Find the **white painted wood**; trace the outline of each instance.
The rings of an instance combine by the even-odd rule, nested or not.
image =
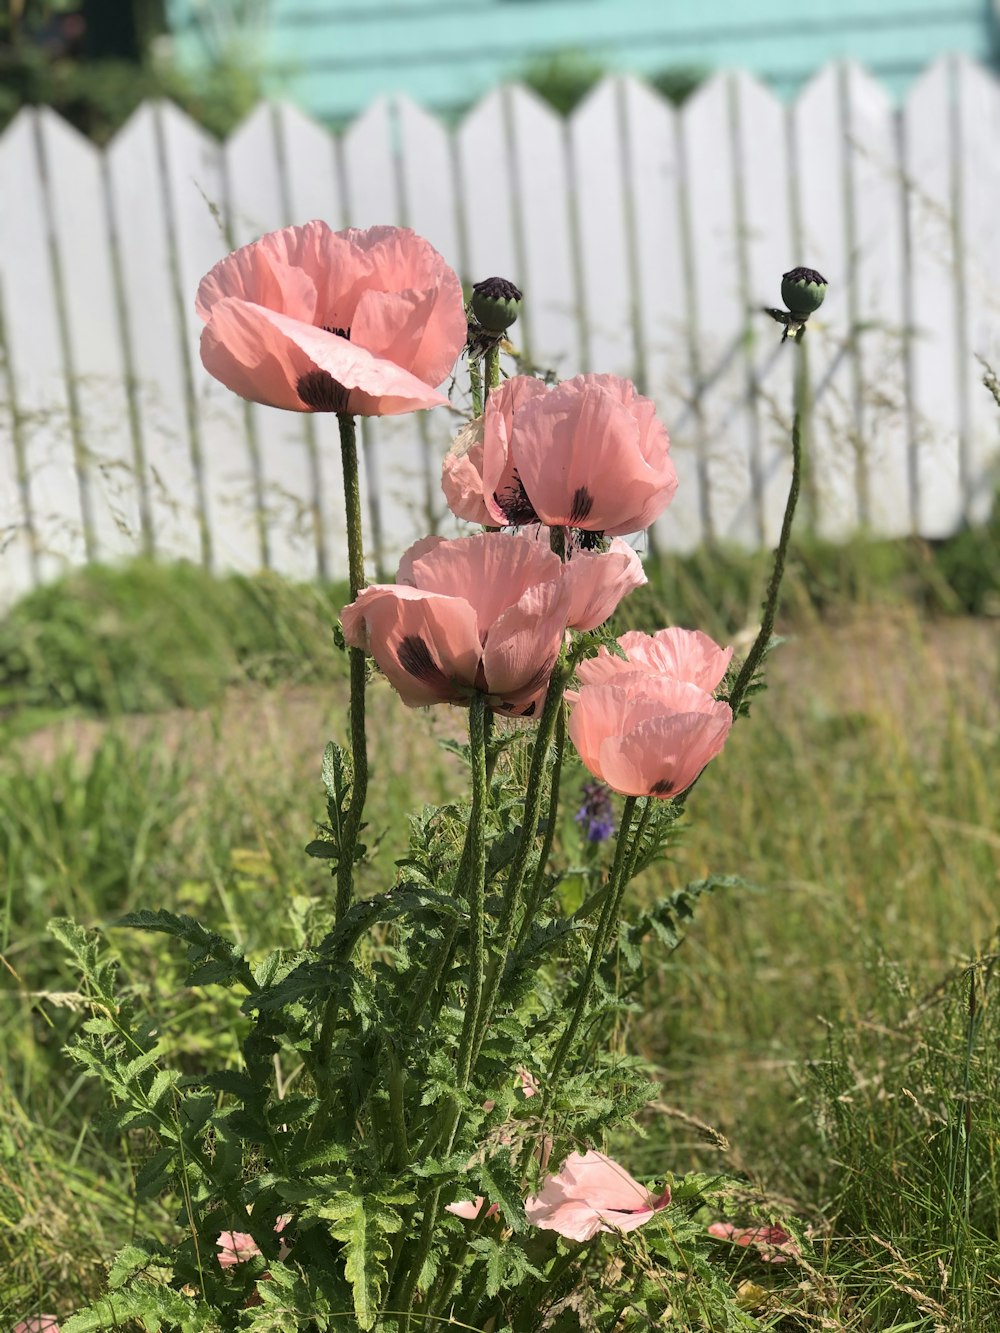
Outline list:
[[[754,445],[753,471],[762,541],[769,547],[777,543],[791,479],[791,432],[794,347],[780,342],[780,328],[763,313],[763,307],[780,305],[780,278],[790,265],[793,252],[786,109],[770,90],[745,73],[732,75],[734,129],[741,198],[741,263],[746,301],[745,343]]]
[[[947,536],[959,525],[964,507],[960,459],[961,420],[958,307],[953,232],[952,183],[953,154],[950,67],[944,60],[927,70],[911,89],[903,110],[907,177],[909,185],[910,270],[909,277],[912,313],[911,370],[915,427],[915,453],[918,531],[925,537]]]
[[[465,247],[467,270],[461,275],[466,282],[474,283],[491,276],[504,276],[523,289],[525,280],[517,251],[513,205],[514,186],[502,92],[494,89],[469,112],[458,129],[456,143],[465,221]]]
[[[451,137],[442,122],[402,95],[394,103],[398,136],[401,201],[401,217],[410,228],[432,243],[447,263],[457,271],[461,265],[461,246],[455,165]],[[439,482],[441,463],[461,419],[456,414],[444,409],[420,413],[413,419],[417,428],[420,477],[416,487],[423,505],[425,531],[450,531],[453,525]],[[467,401],[464,368],[460,361],[440,389],[464,407]],[[415,448],[410,440],[407,449]]]
[[[630,240],[625,212],[625,177],[621,152],[622,130],[617,79],[607,77],[581,102],[570,119],[569,130],[579,254],[581,305],[585,336],[583,356],[585,370],[631,377],[635,371],[634,303],[629,258]]]
[[[152,549],[161,560],[201,560],[201,546],[198,489],[193,466],[187,406],[186,336],[174,281],[172,251],[154,104],[142,105],[111,142],[106,154],[110,203],[121,277],[122,300],[137,419],[140,433]]]
[[[110,247],[101,156],[96,148],[52,111],[44,107],[38,114],[38,131],[49,196],[49,212],[58,267],[59,287],[68,347],[69,399],[78,421],[80,470],[84,475],[95,557],[104,561],[139,553],[142,549],[140,489],[126,393],[127,377]]]
[[[252,572],[262,564],[255,502],[256,480],[243,407],[235,396],[205,371],[197,350],[203,326],[193,307],[199,280],[230,248],[224,225],[225,193],[219,145],[173,104],[166,101],[158,107],[166,190],[176,252],[176,277],[197,419],[196,441],[200,456],[201,481],[214,567]]]
[[[913,531],[909,433],[905,373],[904,199],[902,164],[899,157],[895,110],[886,92],[860,66],[846,65],[843,78],[847,104],[848,153],[853,211],[854,316],[858,327],[857,342],[861,389],[859,451],[862,514],[871,529],[885,536],[901,536]]]
[[[541,369],[553,370],[562,378],[568,378],[582,369],[580,341],[580,310],[574,266],[565,122],[539,96],[525,88],[515,85],[505,89],[505,107],[515,170],[515,204],[523,254],[524,313],[510,332],[511,342],[523,348],[530,361]]]
[[[318,570],[317,510],[315,504],[316,478],[307,415],[254,404],[247,409],[259,476],[260,521],[265,535],[267,564],[278,572],[301,581],[317,577]],[[273,108],[262,102],[225,145],[229,226],[232,243],[240,247],[254,241],[264,234],[287,225],[286,192]]]
[[[671,434],[671,450],[679,481],[676,497],[655,526],[655,540],[660,551],[690,552],[700,544],[704,534],[702,519],[704,497],[699,463],[700,435],[693,407],[693,381],[681,213],[682,199],[676,114],[672,106],[645,84],[629,77],[619,82],[625,164],[635,271],[636,321],[639,337],[636,385],[657,403],[658,413]]]
[[[15,432],[17,417],[17,405],[13,395],[14,384],[3,334],[4,321],[3,286],[0,280],[0,612],[34,586],[28,509],[19,479],[19,467]]]
[[[1000,375],[1000,284],[996,278],[1000,223],[1000,89],[994,76],[967,59],[958,59],[956,65],[960,150],[957,162],[962,249],[964,360],[967,425],[963,480],[967,519],[977,524],[987,520],[1000,484],[1000,409],[983,385],[984,361]]]
[[[367,503],[366,549],[373,574],[393,576],[400,553],[427,530],[426,496],[426,463],[420,432],[412,413],[393,418],[365,418],[362,422],[363,457],[363,504]],[[347,198],[352,226],[400,225],[403,220],[390,106],[385,99],[378,99],[344,134],[342,146]]]
[[[820,271],[830,286],[823,308],[810,319],[806,344],[813,399],[807,454],[807,498],[815,501],[817,529],[823,536],[839,540],[855,530],[862,518],[857,486],[859,442],[854,359],[850,324],[851,243],[845,187],[846,132],[843,115],[840,68],[831,64],[810,81],[794,105],[795,157],[793,176],[796,185],[801,226],[801,253],[794,256],[787,267],[806,266]]]
[[[716,539],[755,549],[761,540],[761,523],[754,486],[755,422],[747,406],[748,370],[745,341],[749,312],[744,280],[738,185],[733,136],[734,117],[732,75],[713,77],[686,102],[681,115],[686,157],[688,205],[697,236],[690,270],[701,408],[702,447],[708,486],[711,529]]]
[[[289,104],[279,104],[274,107],[275,126],[283,172],[283,185],[288,222],[300,224],[314,218],[324,219],[333,230],[340,230],[348,225],[340,181],[339,145],[327,130]],[[310,418],[306,424],[312,462],[316,470],[314,502],[317,523],[320,532],[323,573],[328,577],[347,578],[347,565],[342,472],[336,425],[321,416]]]
[[[82,563],[86,555],[83,507],[77,477],[69,399],[62,352],[59,314],[50,250],[49,224],[37,151],[37,113],[25,108],[0,138],[0,277],[5,307],[5,329],[11,374],[14,380],[26,466],[28,491],[39,574],[44,579],[53,578],[69,566]]]

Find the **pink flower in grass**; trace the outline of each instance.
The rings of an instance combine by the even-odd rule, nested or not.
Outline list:
[[[402,557],[395,585],[368,586],[341,614],[347,644],[368,650],[404,702],[414,707],[443,702],[467,704],[474,690],[488,694],[493,709],[516,716],[532,716],[542,699],[567,628],[593,628],[609,615],[625,593],[645,580],[636,554],[625,547],[564,564],[545,545],[529,538],[495,533],[453,540],[430,536],[417,542]]]
[[[782,1227],[761,1225],[756,1227],[740,1228],[729,1222],[717,1222],[708,1227],[709,1234],[742,1247],[753,1247],[762,1261],[779,1264],[787,1262],[789,1258],[800,1257],[801,1251],[791,1236]]]
[[[478,1219],[486,1201],[484,1196],[478,1196],[473,1200],[457,1201],[446,1206],[446,1210],[466,1220],[474,1220]],[[499,1215],[499,1207],[496,1203],[488,1207],[485,1216],[487,1220]]]
[[[388,415],[444,404],[448,400],[435,390],[448,376],[466,340],[467,326],[460,280],[430,244],[407,229],[384,227],[336,232],[317,220],[273,232],[223,258],[201,281],[195,307],[206,324],[201,341],[201,357],[207,370],[234,392],[250,400],[293,411]]]
[[[612,682],[624,674],[639,671],[688,682],[710,693],[718,686],[725,674],[732,655],[732,648],[722,649],[708,636],[702,632],[672,627],[650,635],[637,631],[629,631],[616,640],[626,655],[627,660],[615,656],[602,646],[596,657],[581,663],[577,671],[581,682],[588,684]]]
[[[631,382],[612,375],[581,375],[548,390],[540,380],[522,376],[510,379],[490,394],[481,428],[469,428],[444,463],[443,487],[450,507],[459,518],[499,526],[541,523],[615,535],[644,530],[663,512],[677,488],[676,472],[670,458],[668,432],[656,418],[654,403],[638,394]]]
[[[730,707],[694,684],[640,671],[622,671],[606,682],[582,685],[579,691],[566,694],[573,708],[567,730],[589,772],[616,791],[629,796],[674,797],[689,787],[712,758],[720,752],[733,721]]]
[[[603,1154],[590,1149],[586,1154],[573,1153],[565,1161],[559,1173],[545,1179],[539,1194],[526,1200],[525,1209],[528,1222],[542,1229],[552,1230],[569,1239],[581,1241],[589,1240],[599,1232],[630,1231],[644,1224],[670,1203],[670,1189],[657,1196],[641,1185],[618,1164]]]
[[[258,1256],[262,1253],[254,1239],[249,1233],[231,1232],[222,1232],[216,1242],[220,1252],[218,1258],[220,1266],[224,1268],[231,1267]],[[280,1234],[291,1220],[290,1214],[278,1218],[274,1225],[274,1231]],[[282,1252],[287,1253],[284,1246]]]
[[[12,1333],[59,1333],[59,1325],[56,1316],[45,1314],[39,1314],[20,1322],[14,1326]]]

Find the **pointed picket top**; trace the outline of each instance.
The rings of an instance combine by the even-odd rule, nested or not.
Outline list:
[[[18,432],[22,446],[37,572],[42,579],[54,577],[67,566],[82,563],[88,554],[88,516],[78,477],[75,420],[66,376],[61,317],[47,218],[49,210],[39,153],[40,136],[38,111],[24,108],[0,136],[0,179],[17,183],[17,189],[6,190],[0,202],[0,287],[3,291],[7,352],[19,413]]]
[[[515,83],[505,89],[505,109],[513,166],[514,200],[522,264],[521,283],[525,296],[523,313],[509,336],[532,364],[566,378],[582,370],[580,295],[574,258],[574,230],[564,121],[544,100],[531,90]]]
[[[959,316],[967,428],[961,468],[967,518],[976,524],[987,521],[1000,483],[1000,410],[982,382],[986,366],[1000,374],[1000,285],[997,280],[998,262],[997,225],[1000,214],[1000,161],[996,152],[1000,137],[1000,87],[995,76],[970,59],[958,57],[954,63],[959,134],[958,159],[958,210],[961,233],[961,264],[962,298]]]
[[[862,522],[881,534],[898,537],[914,531],[911,455],[911,420],[908,408],[905,363],[908,316],[905,298],[905,266],[904,173],[900,157],[895,107],[885,91],[864,68],[851,61],[842,68],[842,93],[846,123],[846,153],[848,221],[851,250],[851,312],[855,327],[857,422],[856,453]]]
[[[109,223],[106,207],[102,154],[52,109],[40,108],[37,119],[38,146],[45,171],[53,250],[53,275],[63,337],[67,389],[93,555],[102,560],[141,552],[140,483],[130,422],[123,334],[118,315],[118,293],[108,241]]]
[[[456,146],[460,185],[464,206],[466,271],[462,277],[473,282],[498,273],[523,287],[524,277],[516,235],[514,208],[514,186],[503,92],[495,88],[469,111],[457,129]]]
[[[848,167],[848,133],[845,119],[844,72],[841,64],[830,64],[806,85],[793,107],[794,179],[801,251],[791,264],[816,268],[829,282],[828,296],[821,310],[810,319],[806,346],[812,394],[811,437],[812,468],[808,475],[804,509],[813,516],[819,534],[834,540],[847,537],[864,521],[859,481],[859,408],[856,351],[852,330],[852,239],[846,187]]]
[[[585,332],[584,353],[586,370],[632,377],[636,372],[633,279],[634,266],[633,241],[627,213],[624,167],[619,147],[621,140],[621,87],[619,79],[609,76],[596,85],[574,110],[568,122],[573,178],[581,308]]]
[[[272,108],[285,176],[289,218],[300,224],[315,218],[324,219],[333,230],[343,229],[347,224],[340,173],[339,146],[335,137],[327,128],[306,115],[295,105],[285,102],[275,102]]]
[[[685,552],[695,549],[703,538],[702,516],[703,502],[699,436],[691,406],[694,397],[682,217],[682,184],[676,109],[652,87],[638,79],[627,75],[620,80],[622,134],[635,268],[633,287],[637,336],[636,383],[653,401],[670,434],[672,454],[679,480],[676,500],[657,523],[649,541],[657,550]]]
[[[755,550],[762,540],[762,524],[755,476],[757,444],[755,420],[747,400],[748,371],[745,342],[749,325],[740,178],[742,167],[733,138],[736,93],[731,74],[715,75],[686,102],[681,113],[688,226],[693,243],[688,261],[696,374],[696,408],[707,491],[707,514],[714,537]]]
[[[441,120],[401,93],[392,100],[399,138],[399,165],[403,211],[406,225],[431,242],[451,266],[457,269],[460,265],[461,252],[454,161],[450,134]]]
[[[742,295],[745,307],[745,354],[752,423],[752,481],[761,542],[771,547],[777,543],[791,476],[790,433],[794,349],[781,343],[779,329],[762,311],[779,303],[780,277],[794,262],[787,108],[771,91],[745,71],[732,74],[731,91],[737,175]],[[767,153],[760,152],[759,144],[767,144]]]
[[[961,398],[956,391],[963,373],[960,339],[958,256],[954,244],[953,187],[959,146],[953,140],[952,62],[944,59],[925,71],[911,88],[903,109],[909,229],[909,294],[912,325],[910,344],[910,372],[914,441],[917,530],[926,537],[941,537],[952,533],[961,520],[964,508],[962,465],[965,433]]]

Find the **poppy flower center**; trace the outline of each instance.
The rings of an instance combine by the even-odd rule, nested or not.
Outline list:
[[[351,331],[350,327],[344,328],[338,326],[322,325],[321,328],[325,331],[350,341],[351,337]]]
[[[296,383],[296,391],[301,401],[313,411],[343,413],[347,413],[350,390],[325,370],[315,369],[299,377]]]
[[[511,526],[525,525],[539,522],[538,516],[516,470],[512,477],[511,485],[504,491],[494,493],[494,500]]]

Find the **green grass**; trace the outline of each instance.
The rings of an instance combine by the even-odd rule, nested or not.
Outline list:
[[[657,1069],[663,1089],[644,1138],[622,1148],[636,1174],[720,1168],[747,1175],[751,1207],[799,1216],[814,1227],[814,1254],[800,1278],[797,1310],[769,1309],[779,1327],[964,1329],[996,1327],[1000,1274],[996,1067],[1000,1019],[992,978],[1000,840],[998,664],[995,625],[961,613],[995,609],[1000,562],[995,531],[945,545],[856,543],[845,549],[798,547],[781,628],[788,640],[769,663],[769,686],[698,789],[675,860],[639,886],[650,896],[711,872],[743,874],[755,891],[720,891],[703,903],[681,950],[652,957],[646,1012],[624,1036]],[[330,637],[338,593],[140,565],[120,571],[89,571],[28,598],[0,627],[3,750],[0,779],[0,1328],[38,1308],[64,1310],[101,1288],[104,1262],[135,1228],[131,1160],[100,1128],[100,1100],[59,1051],[77,1022],[73,979],[43,929],[52,914],[106,923],[128,907],[164,905],[197,913],[254,949],[308,938],[329,878],[302,850],[323,810],[318,767],[325,740],[344,737],[345,670]],[[432,739],[458,731],[452,713],[405,711],[383,684],[372,688],[371,888],[391,877],[402,812],[457,789],[457,769]],[[731,635],[754,616],[764,562],[718,553],[667,563],[629,609],[629,621],[654,628],[670,619]],[[167,941],[114,932],[124,971],[150,1003],[178,990],[181,962]],[[211,1048],[225,1056],[237,1018],[187,992],[174,1035],[180,1057],[195,1069]],[[741,1253],[733,1281],[752,1280],[745,1299],[767,1311],[768,1270]],[[569,767],[562,853],[572,862],[587,853],[571,820],[580,770]]]

